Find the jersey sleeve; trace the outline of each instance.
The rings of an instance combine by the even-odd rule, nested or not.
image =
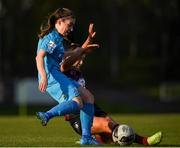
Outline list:
[[[50,54],[53,53],[53,52],[57,45],[56,44],[54,40],[49,38],[44,38],[43,40],[42,38],[40,45],[39,44],[39,49],[41,49]]]

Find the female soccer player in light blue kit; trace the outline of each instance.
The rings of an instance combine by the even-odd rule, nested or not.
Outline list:
[[[41,32],[39,36],[38,48],[37,49],[36,63],[38,71],[39,88],[41,92],[47,91],[59,104],[54,107],[46,112],[38,112],[37,116],[41,121],[44,127],[50,119],[56,116],[60,116],[78,111],[80,109],[80,118],[82,126],[82,133],[81,144],[84,145],[100,145],[96,140],[92,138],[91,133],[91,129],[94,113],[94,98],[92,94],[86,89],[82,87],[76,82],[72,80],[67,77],[61,72],[59,68],[63,58],[70,56],[76,59],[83,54],[90,51],[88,49],[78,48],[75,50],[68,52],[64,52],[63,37],[67,36],[70,31],[72,31],[74,23],[75,23],[75,19],[74,15],[72,11],[66,8],[59,8],[53,13],[49,16],[47,25],[45,28],[41,28]]]

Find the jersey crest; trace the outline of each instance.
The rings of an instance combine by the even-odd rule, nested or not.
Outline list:
[[[56,47],[56,46],[55,42],[54,42],[50,40],[48,44],[48,48],[50,51],[51,54],[53,51]]]

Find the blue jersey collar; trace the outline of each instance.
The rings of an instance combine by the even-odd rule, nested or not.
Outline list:
[[[56,28],[55,27],[52,31],[58,36],[60,36],[62,38],[64,37],[58,32]]]

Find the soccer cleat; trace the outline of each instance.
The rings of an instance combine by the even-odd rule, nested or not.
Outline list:
[[[97,141],[95,141],[97,140],[91,137],[89,138],[83,137],[82,139],[81,137],[80,144],[83,145],[97,145],[97,146],[102,144]]]
[[[160,131],[151,136],[147,138],[148,145],[155,145],[161,142],[162,136],[162,132]]]
[[[36,114],[37,118],[41,120],[41,124],[44,126],[46,126],[48,122],[48,118],[46,116],[44,112],[37,112]]]

